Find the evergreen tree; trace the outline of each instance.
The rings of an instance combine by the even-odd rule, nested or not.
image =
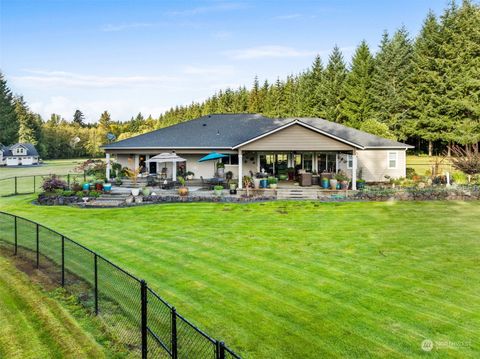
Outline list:
[[[41,131],[41,120],[39,124],[38,118],[35,114],[31,113],[29,109],[22,96],[14,97],[14,105],[15,113],[19,123],[18,137],[18,141],[22,143],[31,143],[37,145],[40,137]]]
[[[85,120],[83,113],[79,110],[77,109],[74,114],[73,119],[73,123],[76,124],[81,127],[85,127],[84,119]]]
[[[3,75],[0,71],[0,143],[6,145],[10,145],[18,142],[18,138],[19,124],[15,111],[12,94],[10,90],[7,86],[6,80],[5,80]]]
[[[260,113],[260,90],[258,78],[259,77],[255,76],[253,85],[248,97],[248,112],[251,113]]]
[[[421,31],[414,44],[412,67],[413,71],[407,88],[408,114],[409,121],[405,122],[403,132],[410,136],[416,136],[428,142],[428,149],[429,155],[432,155],[433,147],[433,142],[445,138],[451,130],[451,121],[447,118],[443,117],[440,112],[444,96],[443,89],[443,77],[441,65],[440,50],[440,28],[437,19],[433,13],[430,11],[425,20]]]
[[[299,116],[321,117],[325,117],[325,96],[323,84],[324,74],[324,70],[321,57],[317,54],[311,68],[301,75],[298,80],[298,101],[297,107]]]
[[[344,116],[342,115],[340,107],[345,97],[344,84],[346,78],[347,72],[346,66],[341,51],[338,46],[335,46],[330,56],[323,78],[323,84],[322,88],[325,98],[325,116],[327,120],[335,122],[343,122]]]
[[[359,128],[364,121],[372,117],[373,111],[372,112],[373,101],[371,93],[371,87],[374,64],[373,57],[366,42],[362,41],[358,47],[352,59],[352,63],[350,71],[347,76],[344,88],[345,94],[345,98],[341,105],[341,112],[346,119],[346,123],[351,127]]]
[[[391,40],[385,31],[382,39],[379,52],[376,57],[372,85],[372,93],[374,101],[375,115],[376,119],[387,124],[391,130],[393,130],[399,138],[405,139],[407,134],[403,133],[403,126],[407,116],[408,105],[407,104],[407,84],[409,83],[412,70],[412,46],[407,30],[403,27],[395,32]]]

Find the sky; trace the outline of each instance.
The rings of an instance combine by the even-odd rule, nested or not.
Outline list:
[[[114,0],[0,0],[0,69],[14,93],[23,95],[32,110],[39,113],[46,119],[54,112],[71,121],[75,109],[81,109],[89,123],[97,121],[104,110],[108,110],[114,120],[124,121],[140,112],[145,116],[157,117],[170,107],[204,100],[218,90],[242,85],[251,86],[254,76],[271,81],[298,73],[310,66],[316,54],[320,54],[325,64],[333,47],[338,44],[348,62],[360,41],[366,40],[372,51],[376,51],[382,34],[385,30],[391,33],[403,25],[413,37],[417,34],[428,11],[433,10],[438,16],[447,5],[447,0],[394,0],[372,1],[364,0],[272,1],[190,1]]]

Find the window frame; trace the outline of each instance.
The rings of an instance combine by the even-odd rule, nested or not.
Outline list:
[[[353,155],[351,154],[347,154],[347,160],[346,158],[347,165],[347,169],[353,169]]]
[[[398,169],[398,151],[387,151],[387,168],[390,169]],[[393,154],[394,154],[395,158],[394,159],[390,159],[390,155]],[[393,161],[395,162],[395,165],[393,166],[391,166],[390,162]]]

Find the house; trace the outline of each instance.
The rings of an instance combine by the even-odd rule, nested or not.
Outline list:
[[[162,152],[174,152],[187,160],[185,170],[194,172],[196,177],[213,178],[212,163],[197,161],[202,157],[213,151],[228,155],[223,161],[225,165],[225,171],[232,171],[236,179],[262,170],[273,175],[284,173],[289,167],[310,172],[324,172],[335,173],[342,170],[352,179],[353,190],[359,175],[368,182],[383,182],[390,178],[406,177],[406,150],[413,146],[383,138],[336,123],[318,118],[268,118],[258,114],[216,114],[201,117],[134,137],[112,143],[104,146],[108,163],[111,156],[115,156],[117,161],[123,166],[133,168],[144,167],[148,173],[157,173],[161,170],[155,162],[145,163],[147,159]],[[172,163],[166,164],[168,173],[172,174]],[[110,175],[108,166],[107,177]]]
[[[12,166],[25,165],[35,165],[39,163],[39,155],[34,145],[29,143],[18,143],[7,147],[0,144],[0,165]]]

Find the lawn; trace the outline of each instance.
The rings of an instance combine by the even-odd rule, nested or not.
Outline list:
[[[0,167],[0,179],[18,176],[42,175],[46,175],[54,173],[63,175],[64,174],[73,173],[75,168],[76,167],[85,161],[85,159],[63,159],[59,160],[47,160],[43,162],[43,164],[36,166],[30,166],[24,167],[20,166],[12,167]]]
[[[53,299],[52,294],[44,291],[25,274],[16,269],[12,262],[4,257],[0,256],[0,358],[90,358],[104,358],[111,357],[112,353],[105,350],[87,329],[92,330],[95,326],[88,317],[78,319],[67,310],[59,301],[60,295]],[[74,309],[76,305],[70,303],[67,308]],[[98,327],[96,335],[101,331]],[[81,311],[76,307],[77,314]]]
[[[417,174],[421,175],[425,175],[429,171],[431,174],[432,167],[436,162],[440,163],[439,169],[440,173],[447,171],[452,173],[457,171],[451,166],[450,162],[442,157],[438,156],[430,156],[432,157],[424,156],[419,156],[407,155],[406,161],[407,163],[407,167],[411,167],[415,170]]]
[[[37,207],[30,204],[33,196],[0,198],[0,209],[36,220],[61,232],[101,253],[145,280],[183,314],[214,337],[221,339],[246,358],[390,357],[401,358],[427,355],[420,347],[424,338],[435,342],[431,355],[438,357],[474,358],[480,355],[478,336],[480,332],[480,202],[422,202],[348,203],[287,202],[247,204],[214,204],[210,203],[153,205],[124,209],[79,209],[67,207]]]

